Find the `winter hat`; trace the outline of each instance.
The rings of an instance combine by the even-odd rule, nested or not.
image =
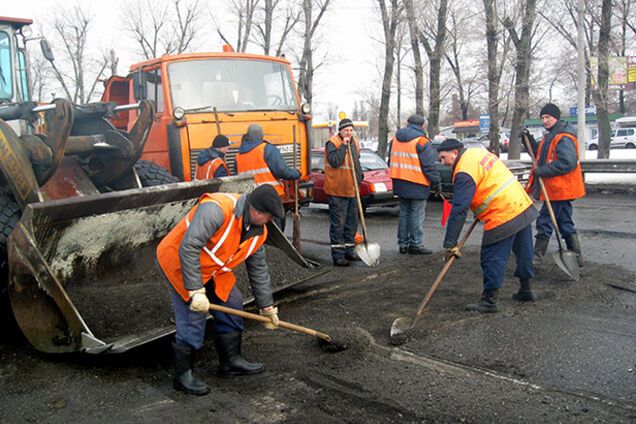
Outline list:
[[[270,184],[263,184],[254,189],[252,192],[248,194],[247,201],[254,209],[260,212],[268,213],[280,219],[284,218],[285,213],[281,199],[275,189]]]
[[[346,118],[345,118],[341,120],[340,121],[338,125],[338,131],[340,131],[348,127],[354,127],[353,123],[350,119]]]
[[[541,110],[540,112],[540,116],[544,115],[548,115],[553,117],[559,120],[561,116],[561,112],[559,108],[555,104],[551,103],[547,103]]]
[[[217,148],[221,148],[226,147],[230,145],[229,141],[227,137],[221,134],[219,134],[215,136],[215,137],[212,144],[212,147]]]
[[[261,126],[257,124],[253,124],[248,127],[247,133],[247,137],[245,137],[249,140],[262,140],[264,134]]]
[[[421,115],[417,114],[413,114],[408,117],[407,122],[414,125],[420,126],[424,125],[425,121],[425,118]]]
[[[449,151],[457,149],[458,150],[464,147],[462,143],[459,141],[455,139],[446,139],[437,147],[437,151],[439,152],[444,151]]]

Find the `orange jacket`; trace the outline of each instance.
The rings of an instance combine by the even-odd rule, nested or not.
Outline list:
[[[255,181],[256,186],[259,186],[263,184],[268,184],[272,185],[280,196],[283,196],[285,192],[282,184],[271,172],[264,157],[265,148],[267,144],[263,142],[253,149],[246,153],[238,153],[236,156],[236,168],[238,175],[252,175]]]
[[[219,157],[218,157],[206,162],[202,165],[197,164],[196,170],[195,179],[202,180],[214,178],[215,173],[220,167],[224,167],[226,171],[228,176],[232,175],[225,161]]]
[[[571,200],[583,197],[586,193],[580,163],[580,157],[578,147],[578,140],[573,134],[565,133],[559,133],[554,138],[549,146],[545,163],[549,163],[557,159],[556,146],[566,136],[574,141],[577,154],[577,165],[573,170],[565,174],[547,178],[542,178],[547,192],[550,199],[555,201],[564,200]],[[532,172],[525,188],[529,193],[534,182],[534,172]],[[538,151],[537,163],[540,163],[541,153],[545,140],[545,136],[539,144]],[[542,190],[540,192],[540,200],[545,200]]]
[[[267,236],[266,226],[262,235],[248,238],[241,243],[241,236],[243,228],[243,216],[237,217],[233,212],[240,195],[225,193],[207,193],[202,195],[198,202],[178,224],[162,239],[157,248],[157,259],[161,268],[175,289],[185,301],[189,301],[189,294],[184,285],[179,254],[179,250],[182,240],[199,205],[206,202],[213,202],[219,205],[223,213],[224,220],[222,225],[214,234],[200,253],[200,263],[203,285],[214,279],[216,295],[225,302],[234,286],[236,280],[233,270],[262,246]]]
[[[342,197],[355,197],[355,191],[352,174],[353,165],[352,165],[349,153],[346,154],[343,164],[337,168],[332,167],[329,163],[327,156],[327,151],[325,148],[325,175],[324,190],[328,195]],[[340,137],[337,133],[328,140],[333,143],[337,149],[343,144]],[[354,141],[354,145],[358,155],[360,151],[358,139],[352,138]]]
[[[391,178],[404,180],[423,185],[430,186],[430,182],[426,176],[422,171],[417,151],[417,145],[424,145],[430,141],[425,137],[418,137],[407,142],[399,142],[394,137],[391,143],[390,168],[390,174]]]
[[[453,180],[458,172],[465,172],[472,177],[476,184],[476,189],[470,207],[480,221],[484,222],[484,229],[489,230],[497,227],[513,219],[526,210],[533,202],[515,177],[499,158],[486,150],[478,149],[466,149],[460,157],[454,169]]]

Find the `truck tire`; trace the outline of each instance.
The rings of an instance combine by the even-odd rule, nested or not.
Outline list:
[[[7,294],[8,268],[8,238],[19,220],[22,213],[18,205],[11,196],[0,192],[0,297],[5,298]]]
[[[143,187],[148,187],[179,182],[178,178],[170,174],[168,170],[158,165],[151,161],[139,160],[135,165],[135,169],[139,177]]]

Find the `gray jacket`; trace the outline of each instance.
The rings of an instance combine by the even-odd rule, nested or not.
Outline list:
[[[190,291],[200,289],[203,285],[203,280],[200,268],[200,252],[206,244],[221,227],[223,223],[223,214],[221,209],[215,202],[208,202],[200,204],[181,242],[179,253],[185,290]],[[269,272],[266,257],[265,247],[261,246],[258,250],[245,260],[248,276],[257,305],[262,308],[273,305],[273,298]],[[264,230],[262,226],[251,225],[247,205],[247,196],[243,195],[239,199],[234,209],[234,214],[237,218],[244,215],[242,239],[262,234]]]

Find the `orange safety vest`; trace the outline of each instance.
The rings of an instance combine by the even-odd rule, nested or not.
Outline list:
[[[337,168],[331,166],[327,158],[327,151],[325,148],[325,175],[324,190],[328,195],[340,197],[355,197],[355,192],[352,174],[353,167],[351,161],[349,153],[345,154],[345,159],[341,166]],[[342,145],[342,140],[337,133],[329,139],[337,149]],[[360,148],[358,140],[353,138],[356,150],[359,156]]]
[[[550,199],[555,201],[564,200],[570,200],[583,197],[586,193],[580,163],[580,157],[578,147],[578,140],[573,134],[565,133],[559,133],[554,138],[549,146],[545,163],[549,163],[558,159],[556,149],[558,143],[565,137],[572,139],[576,148],[577,158],[577,164],[574,170],[562,175],[546,178],[542,178],[547,192]],[[526,186],[526,191],[530,192],[534,179],[534,172],[532,172]],[[539,144],[538,151],[537,164],[541,156],[542,149],[545,142],[545,135]],[[540,192],[540,200],[546,200],[542,192]]]
[[[533,202],[506,165],[496,156],[486,150],[478,149],[466,149],[460,157],[453,174],[453,182],[457,173],[462,172],[466,173],[472,177],[476,184],[476,190],[470,205],[471,209],[480,221],[484,222],[484,230],[490,230],[508,222],[526,210]]]
[[[427,186],[430,186],[430,182],[426,176],[422,171],[417,151],[417,145],[424,145],[429,142],[428,138],[422,136],[413,139],[407,142],[403,142],[397,141],[394,137],[391,143],[390,168],[390,174],[391,178],[403,180]]]
[[[199,201],[177,225],[162,239],[157,248],[157,259],[161,268],[175,289],[185,301],[189,301],[189,294],[184,286],[179,251],[182,240],[200,204],[208,202],[213,202],[220,206],[224,218],[222,226],[212,236],[200,253],[200,267],[203,285],[214,279],[216,295],[223,301],[227,300],[236,280],[233,270],[262,246],[267,236],[266,226],[262,235],[251,237],[241,242],[241,236],[243,228],[243,215],[237,217],[234,213],[234,209],[239,198],[240,194],[218,193],[206,193],[200,197]]]
[[[238,175],[249,175],[253,176],[255,183],[257,187],[264,184],[270,184],[275,188],[279,196],[283,196],[285,192],[282,183],[273,176],[265,160],[264,151],[267,143],[263,142],[253,149],[246,153],[238,153],[236,156],[236,168]]]
[[[213,159],[206,162],[202,165],[197,164],[196,170],[195,179],[202,180],[214,178],[215,173],[220,167],[224,167],[229,177],[231,173],[225,161],[219,157]]]

